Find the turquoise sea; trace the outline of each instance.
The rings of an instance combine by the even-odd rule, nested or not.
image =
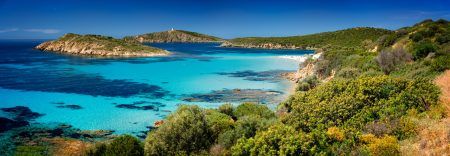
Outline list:
[[[256,101],[268,105],[273,108],[288,95],[290,84],[287,80],[282,79],[277,76],[283,72],[297,70],[300,61],[283,57],[287,55],[300,56],[313,53],[312,51],[292,50],[275,50],[224,48],[218,47],[219,43],[160,43],[151,45],[173,52],[172,56],[155,58],[129,58],[123,59],[107,58],[78,57],[38,51],[32,48],[43,41],[25,40],[15,40],[13,41],[0,41],[0,108],[5,108],[17,106],[26,106],[34,112],[45,114],[32,121],[39,123],[66,123],[83,130],[91,130],[104,129],[113,130],[118,134],[124,133],[137,134],[144,131],[156,121],[164,118],[181,104],[196,104],[203,107],[214,108],[226,102],[237,104],[241,102],[256,100],[248,97],[235,99],[230,93],[237,92],[241,93],[260,91],[267,93],[278,93],[268,99],[261,98]],[[0,117],[8,114],[0,111]]]

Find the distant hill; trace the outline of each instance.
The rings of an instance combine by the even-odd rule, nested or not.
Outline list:
[[[124,38],[124,40],[129,41],[135,41],[143,43],[147,42],[151,43],[172,42],[219,42],[224,41],[220,38],[216,37],[189,31],[179,30],[169,30],[167,31],[157,32],[144,34],[135,36],[129,36]]]
[[[222,46],[227,47],[259,48],[278,49],[323,49],[337,47],[353,47],[362,45],[363,42],[372,42],[376,40],[381,36],[393,33],[392,31],[378,28],[362,27],[357,28],[353,28],[342,30],[330,32],[326,32],[308,35],[299,36],[281,37],[251,37],[239,38],[233,39],[223,43]]]
[[[155,56],[168,55],[170,52],[160,49],[135,43],[126,42],[126,41],[105,36],[97,35],[83,35],[68,33],[56,40],[45,42],[35,47],[37,49],[45,51],[50,51],[76,55],[108,56],[121,57],[142,57]]]

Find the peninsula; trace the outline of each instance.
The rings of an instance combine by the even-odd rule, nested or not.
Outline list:
[[[106,57],[143,57],[162,56],[170,54],[170,52],[160,49],[148,46],[142,45],[138,43],[130,42],[106,36],[96,35],[83,35],[68,33],[56,40],[44,42],[34,48],[44,51],[48,51],[61,53],[75,55],[101,56]]]
[[[221,42],[224,40],[223,39],[216,37],[189,31],[181,30],[177,30],[171,29],[171,30],[159,32],[150,33],[134,36],[129,36],[124,38],[124,40],[129,41],[136,41],[142,43],[158,43],[177,42],[199,43],[201,42]]]

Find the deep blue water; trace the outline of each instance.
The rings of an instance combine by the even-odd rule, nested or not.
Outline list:
[[[213,108],[225,102],[238,103],[240,99],[227,101],[227,92],[233,89],[250,89],[266,91],[274,91],[282,93],[273,100],[261,101],[273,107],[285,97],[290,85],[287,81],[275,77],[282,72],[296,70],[300,61],[288,59],[279,56],[292,55],[300,56],[313,52],[297,50],[275,50],[224,48],[218,47],[217,43],[188,44],[176,43],[160,43],[151,45],[165,49],[175,53],[171,56],[154,58],[128,58],[124,59],[110,58],[78,57],[38,51],[32,48],[43,41],[23,40],[14,40],[8,41],[2,40],[0,44],[0,108],[19,106],[29,107],[32,111],[45,114],[34,121],[41,123],[67,123],[77,128],[90,130],[101,129],[114,130],[118,133],[125,133],[136,134],[144,130],[155,121],[162,119],[181,104],[197,104],[203,107]],[[186,100],[188,97],[204,98],[198,102]],[[8,114],[0,111],[0,117]]]

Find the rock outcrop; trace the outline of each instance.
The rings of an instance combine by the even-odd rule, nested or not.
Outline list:
[[[151,33],[150,33],[134,36],[125,37],[124,40],[131,41],[136,41],[142,43],[157,43],[176,42],[189,42],[193,43],[206,42],[222,42],[223,40],[217,37],[207,35],[194,32],[187,31],[181,30],[171,30],[167,31]]]
[[[57,52],[66,54],[79,55],[103,56],[108,57],[142,57],[161,56],[171,54],[164,50],[156,48],[143,45],[137,43],[127,42],[123,40],[115,39],[111,37],[102,36],[98,35],[81,35],[69,33],[63,36],[56,40],[45,42],[35,47],[40,50],[45,51]]]

